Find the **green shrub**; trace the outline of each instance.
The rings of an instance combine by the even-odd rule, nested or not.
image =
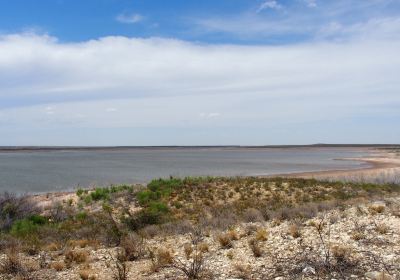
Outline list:
[[[10,232],[13,235],[19,237],[25,237],[33,234],[37,232],[38,228],[43,225],[47,223],[46,218],[43,217],[38,215],[33,215],[31,217],[16,221],[12,226]]]
[[[110,188],[110,192],[112,193],[116,193],[128,190],[129,191],[130,191],[134,188],[132,186],[128,185],[112,185]]]
[[[92,201],[92,197],[89,195],[88,195],[84,197],[84,201],[86,204],[90,204]]]
[[[153,192],[149,190],[144,190],[139,192],[138,192],[136,196],[140,205],[143,206],[147,205],[151,201],[158,200],[160,197],[161,196],[157,193]]]
[[[83,212],[78,212],[80,213],[76,214],[75,218],[78,220],[85,220],[88,216],[86,212],[82,211]]]
[[[167,213],[169,212],[169,208],[168,207],[165,203],[159,202],[151,202],[149,205],[148,209],[150,212],[159,213]]]
[[[84,190],[79,188],[76,192],[76,195],[80,197],[84,192]]]
[[[101,200],[105,200],[109,199],[109,195],[110,191],[108,188],[97,188],[92,192],[90,194],[91,198],[95,201]]]

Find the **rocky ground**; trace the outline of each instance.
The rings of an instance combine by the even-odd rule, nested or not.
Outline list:
[[[310,219],[278,220],[260,221],[244,222],[223,232],[219,231],[195,229],[190,233],[169,236],[164,235],[143,239],[137,239],[135,260],[123,262],[118,260],[118,253],[123,249],[119,247],[108,248],[88,242],[77,242],[66,251],[55,247],[34,256],[19,254],[20,259],[30,272],[16,276],[2,274],[0,279],[69,279],[189,279],[188,274],[195,269],[203,279],[381,279],[400,279],[400,196],[395,196],[375,201],[360,200],[351,202],[347,207],[343,206],[319,212],[317,216]],[[7,261],[7,255],[1,255],[2,263]]]

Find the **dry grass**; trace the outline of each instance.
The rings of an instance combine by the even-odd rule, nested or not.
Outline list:
[[[96,280],[97,278],[92,269],[88,268],[84,268],[80,270],[79,269],[79,273],[80,279],[85,280]]]
[[[350,247],[343,245],[339,244],[341,245],[333,245],[331,248],[332,255],[338,264],[339,263],[348,263],[349,261],[349,259],[352,254],[352,250]]]
[[[209,252],[209,246],[206,242],[202,242],[200,243],[199,243],[198,247],[200,251],[200,252],[204,253]]]
[[[217,239],[221,247],[221,248],[226,249],[232,248],[233,247],[233,243],[230,234],[226,233],[222,233],[217,236]]]
[[[245,279],[243,280],[251,279],[251,267],[248,265],[241,264],[239,263],[235,263],[234,266],[235,274],[234,276],[240,279]]]
[[[5,274],[17,275],[26,272],[26,268],[23,265],[21,261],[17,252],[15,251],[11,251],[6,253],[5,259],[0,262],[0,273]]]
[[[227,234],[232,241],[236,241],[239,240],[239,236],[237,232],[233,229],[232,229],[228,231]]]
[[[90,241],[86,239],[82,239],[78,240],[72,240],[69,242],[69,246],[74,248],[79,247],[79,248],[83,248],[87,247],[90,243]]]
[[[53,269],[57,271],[61,271],[65,270],[66,266],[64,262],[59,261],[57,262],[52,262],[50,266]]]
[[[351,236],[352,239],[358,241],[365,239],[365,234],[362,232],[353,232]]]
[[[390,228],[390,227],[383,223],[382,223],[375,224],[375,228],[374,226],[375,231],[381,234],[387,234],[389,232]]]
[[[173,264],[175,259],[171,250],[167,248],[159,248],[156,252],[152,251],[150,253],[150,257],[152,262],[151,271],[156,272],[163,268]]]
[[[120,245],[123,250],[125,257],[126,261],[134,261],[139,259],[145,256],[146,252],[146,245],[144,241],[144,239],[133,233],[131,233],[123,238]]]
[[[257,239],[255,240],[262,241],[266,241],[268,238],[268,234],[267,230],[263,228],[259,228],[256,232],[255,238]]]
[[[262,256],[263,255],[263,251],[260,244],[258,240],[253,238],[249,240],[249,246],[254,256],[255,257],[257,258]]]
[[[65,253],[65,257],[64,261],[67,267],[71,267],[72,263],[76,263],[78,264],[86,262],[88,260],[89,254],[86,250],[69,250]]]
[[[184,252],[187,259],[189,259],[193,251],[193,247],[191,243],[188,243],[184,244]]]
[[[291,224],[289,227],[288,231],[289,235],[291,235],[293,238],[297,238],[301,237],[301,233],[300,228],[297,224]]]
[[[374,215],[376,214],[383,213],[385,210],[385,206],[383,205],[370,205],[368,208],[369,212]]]

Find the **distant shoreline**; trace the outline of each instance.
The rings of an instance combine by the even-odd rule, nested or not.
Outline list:
[[[359,168],[351,169],[329,170],[317,171],[303,172],[287,173],[273,175],[263,176],[260,177],[275,177],[298,178],[309,178],[322,179],[331,177],[332,178],[337,178],[345,176],[355,176],[359,175],[364,176],[372,176],[380,172],[384,172],[388,170],[398,170],[400,175],[400,158],[385,156],[386,157],[370,158],[353,158],[341,159],[344,160],[353,160],[368,163],[370,166]]]
[[[382,149],[400,149],[400,144],[314,144],[312,145],[257,145],[253,146],[239,145],[214,145],[206,146],[208,145],[200,146],[0,146],[0,152],[43,151],[106,151],[131,150],[161,149],[174,149],[178,150],[193,149],[281,149],[304,148],[359,148]]]

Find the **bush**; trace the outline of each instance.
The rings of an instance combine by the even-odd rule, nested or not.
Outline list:
[[[84,192],[84,190],[79,188],[76,192],[76,194],[79,198]]]
[[[55,270],[58,271],[62,271],[66,268],[65,263],[61,262],[54,262],[52,263],[51,263],[50,267]]]
[[[268,238],[268,233],[265,229],[261,228],[259,228],[256,233],[256,240],[261,241],[266,241]]]
[[[78,263],[78,264],[86,262],[86,259],[87,261],[89,255],[87,251],[81,250],[70,250],[66,252],[65,257],[65,262],[68,267],[70,267],[73,262]]]
[[[233,246],[232,240],[230,235],[226,233],[224,234],[219,234],[217,237],[218,242],[220,243],[221,247],[225,249],[232,248]]]
[[[121,246],[124,252],[125,259],[128,261],[133,261],[137,260],[145,255],[146,251],[145,243],[144,240],[135,234],[129,234],[123,238],[121,242]]]
[[[253,253],[254,257],[259,258],[257,257],[261,257],[263,253],[258,240],[256,239],[250,239],[249,242],[249,246]]]
[[[109,199],[109,195],[110,191],[108,188],[96,188],[95,190],[90,193],[91,198],[95,201],[101,200],[105,200]]]
[[[24,279],[28,276],[28,272],[26,268],[23,266],[21,261],[18,255],[18,252],[14,251],[12,251],[7,253],[5,259],[1,260],[0,263],[0,274],[8,274],[15,275],[19,276]]]
[[[7,193],[0,194],[0,230],[5,230],[9,229],[16,220],[20,220],[32,215],[38,213],[38,210],[34,203],[30,201],[27,197],[19,197],[14,194],[12,194],[5,192]]]
[[[148,208],[143,209],[132,216],[123,219],[123,222],[128,225],[129,228],[134,231],[139,230],[149,225],[153,225],[160,224],[165,222],[169,219],[168,215],[169,211],[168,207],[163,203],[157,202],[152,202]]]
[[[140,205],[143,206],[147,205],[150,201],[159,199],[159,198],[156,193],[153,192],[149,190],[144,190],[137,193],[136,198],[137,198]]]
[[[249,208],[248,210],[247,208],[243,214],[243,218],[245,222],[262,222],[264,219],[262,213],[258,210],[253,208]]]
[[[14,236],[19,237],[26,237],[33,234],[37,232],[38,228],[46,223],[46,219],[44,217],[36,215],[34,215],[28,218],[16,221],[12,226],[10,233]]]

